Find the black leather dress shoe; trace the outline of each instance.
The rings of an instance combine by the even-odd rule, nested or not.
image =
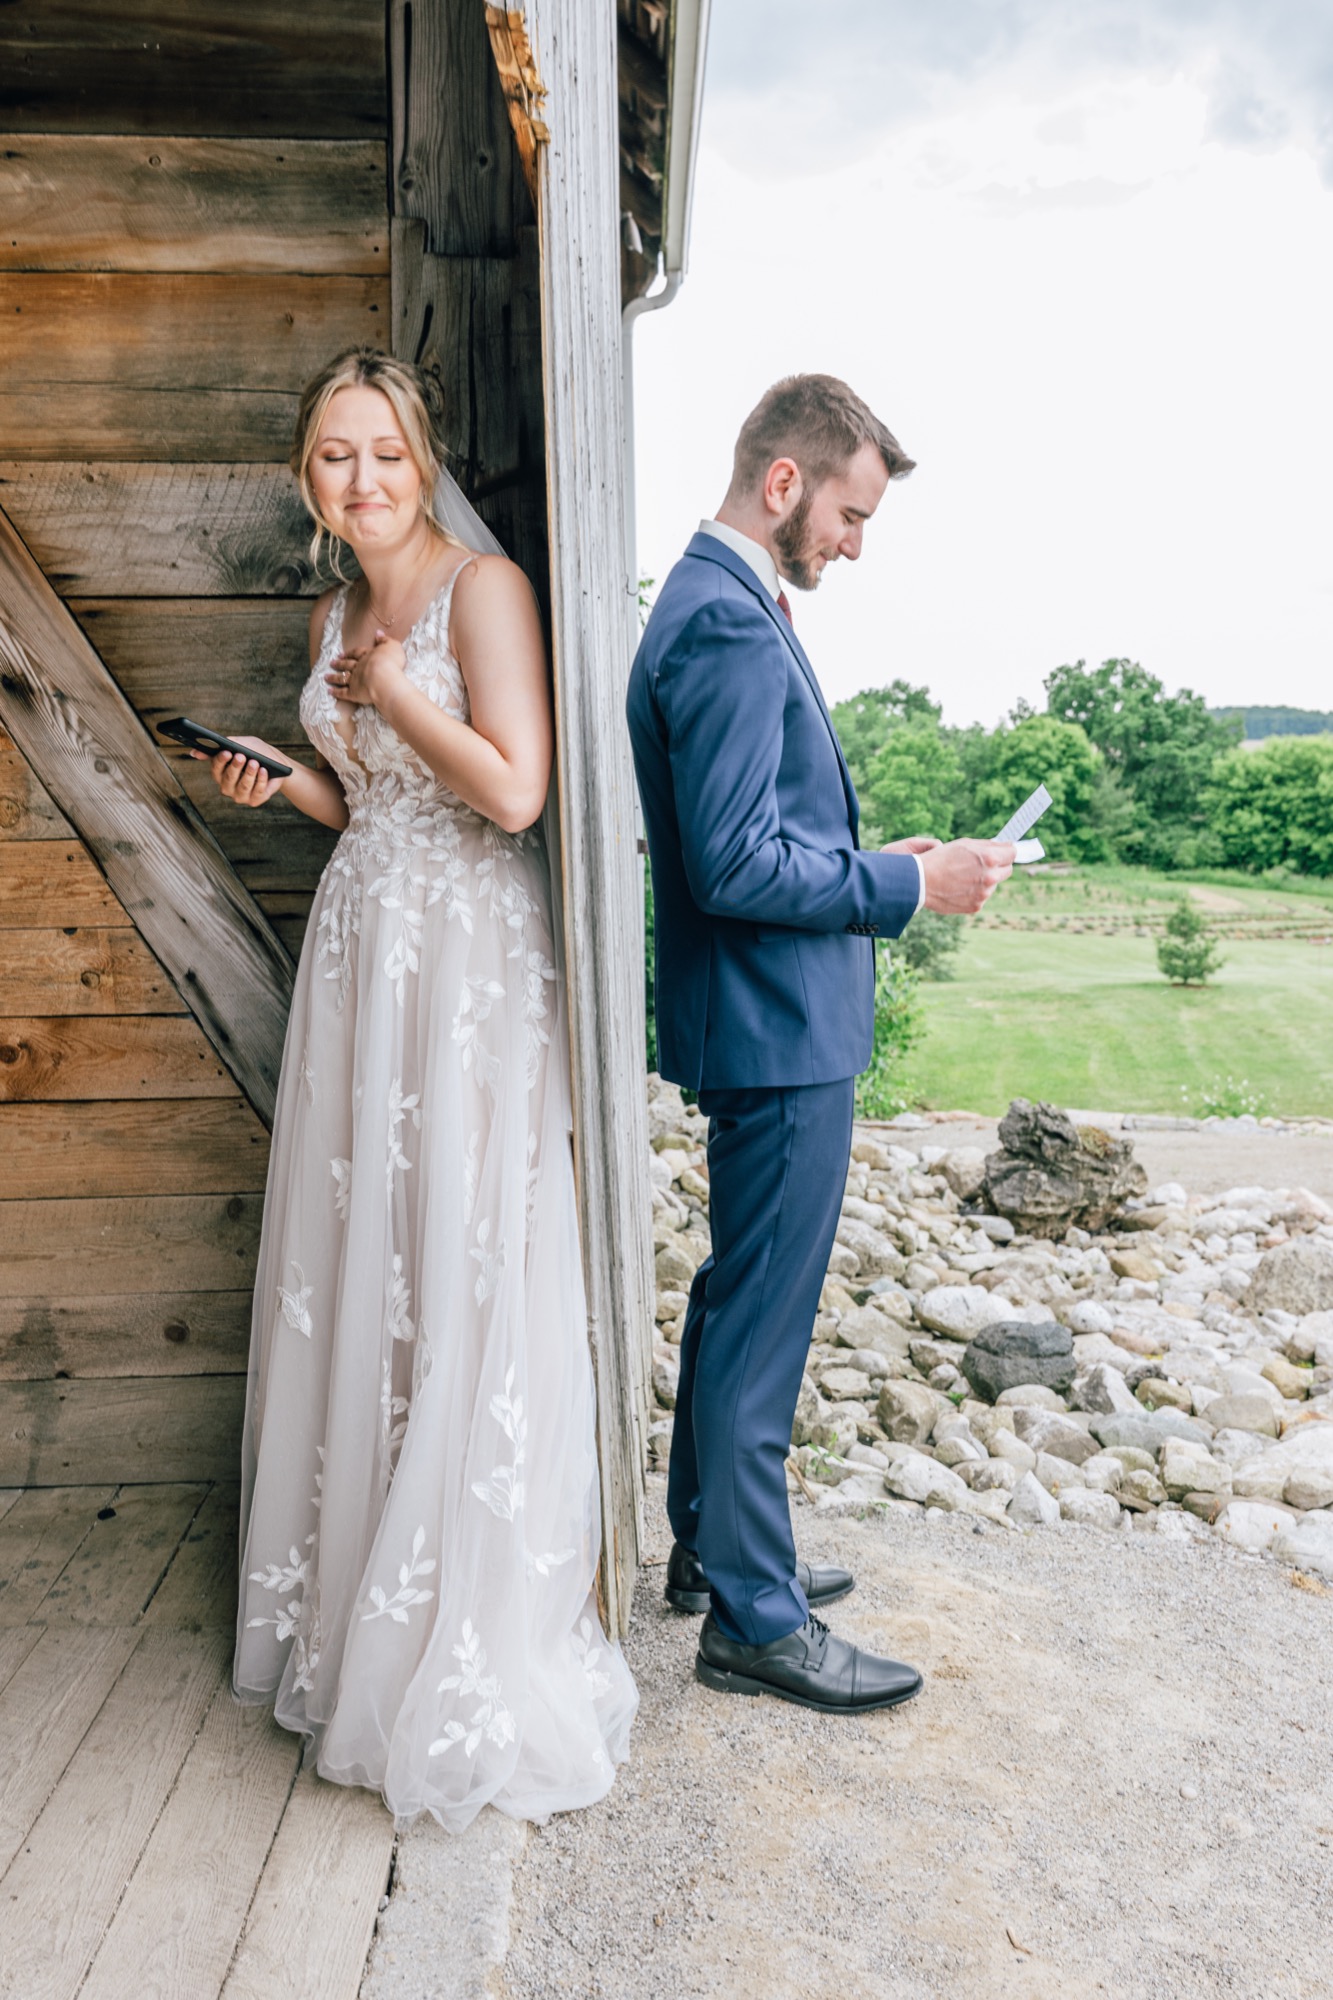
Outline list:
[[[820,1711],[850,1713],[892,1706],[914,1697],[922,1688],[922,1677],[915,1668],[865,1651],[831,1634],[822,1621],[812,1615],[797,1631],[765,1646],[738,1644],[720,1633],[710,1612],[701,1626],[696,1664],[697,1679],[714,1690],[753,1696],[768,1694]]]
[[[698,1555],[673,1542],[664,1594],[667,1602],[678,1610],[695,1614],[705,1613],[711,1608],[708,1580]],[[846,1595],[854,1588],[854,1578],[849,1571],[833,1566],[813,1566],[798,1561],[796,1568],[797,1578],[810,1605],[826,1604]]]

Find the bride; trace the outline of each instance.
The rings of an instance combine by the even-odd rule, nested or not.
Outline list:
[[[318,531],[353,549],[362,577],[316,602],[300,717],[318,760],[275,780],[253,759],[223,752],[212,761],[220,791],[241,806],[260,807],[279,791],[302,812],[342,832],[315,899],[297,976],[278,1099],[254,1308],[243,1462],[241,1591],[233,1684],[241,1700],[274,1702],[278,1722],[304,1734],[323,1777],[379,1789],[401,1824],[424,1810],[459,1830],[487,1803],[534,1820],[599,1799],[624,1755],[637,1697],[622,1657],[603,1635],[592,1593],[599,1548],[593,1397],[571,1159],[568,1059],[540,815],[549,780],[553,733],[540,621],[525,577],[499,550],[445,471],[426,378],[411,366],[364,347],[339,356],[306,387],[291,460]]]

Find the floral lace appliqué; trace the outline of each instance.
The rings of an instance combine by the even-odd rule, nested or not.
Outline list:
[[[308,1303],[313,1293],[313,1286],[306,1284],[302,1267],[293,1261],[292,1267],[296,1274],[298,1289],[290,1290],[280,1285],[277,1290],[283,1318],[288,1325],[309,1339],[313,1332],[313,1323],[308,1307]]]
[[[368,1608],[361,1612],[362,1623],[386,1616],[396,1624],[407,1625],[409,1609],[433,1601],[434,1589],[414,1587],[416,1578],[434,1574],[436,1567],[435,1559],[422,1559],[421,1554],[425,1540],[424,1525],[419,1525],[414,1534],[410,1558],[399,1566],[397,1590],[389,1597],[379,1585],[372,1586],[368,1594]]]
[[[428,1755],[439,1755],[461,1742],[467,1755],[474,1756],[484,1736],[501,1748],[515,1740],[514,1718],[502,1699],[502,1685],[499,1677],[485,1673],[487,1656],[468,1618],[462,1625],[461,1643],[452,1649],[453,1655],[460,1663],[461,1672],[447,1676],[439,1682],[438,1693],[456,1691],[461,1698],[476,1696],[479,1703],[465,1724],[453,1719],[445,1723],[442,1735],[429,1745]]]
[[[512,1396],[515,1368],[511,1365],[506,1374],[504,1391],[492,1396],[489,1407],[491,1416],[499,1423],[506,1437],[515,1448],[511,1465],[493,1467],[489,1480],[473,1482],[472,1492],[486,1504],[497,1517],[512,1521],[524,1505],[525,1487],[520,1473],[526,1457],[527,1424],[522,1398]]]

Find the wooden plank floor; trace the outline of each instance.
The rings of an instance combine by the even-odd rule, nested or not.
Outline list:
[[[291,2000],[355,2000],[390,1867],[393,1823],[377,1798],[300,1773],[300,1742],[275,1726],[267,1710],[237,1705],[228,1685],[235,1605],[236,1490],[226,1484],[197,1483],[0,1491],[0,2000]]]

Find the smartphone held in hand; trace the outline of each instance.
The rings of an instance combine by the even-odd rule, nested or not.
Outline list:
[[[293,767],[255,750],[186,717],[179,717],[159,723],[157,727],[159,735],[211,756],[226,751],[254,761],[271,777],[282,778],[290,775]]]

